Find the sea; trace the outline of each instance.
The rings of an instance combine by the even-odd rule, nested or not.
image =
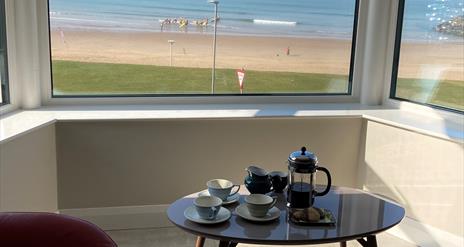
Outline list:
[[[49,0],[50,24],[52,29],[95,30],[118,32],[171,32],[212,33],[213,27],[215,4],[210,0],[66,0]],[[217,11],[219,18],[217,25],[218,33],[228,35],[277,36],[296,37],[312,37],[346,39],[351,39],[353,32],[355,5],[356,0],[219,0],[217,4]],[[440,33],[434,30],[437,25],[454,17],[464,14],[464,0],[406,0],[403,39],[418,41],[443,40],[462,41],[462,37]],[[180,28],[178,24],[165,24],[180,19],[188,20],[188,24]],[[195,23],[208,19],[208,25],[204,26]]]

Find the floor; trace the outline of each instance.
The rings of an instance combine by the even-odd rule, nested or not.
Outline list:
[[[166,228],[138,229],[136,230],[126,230],[108,231],[108,233],[117,243],[119,247],[195,247],[195,236],[194,236],[174,227],[168,227]],[[384,247],[418,247],[395,237],[387,233],[378,234],[377,236],[378,245]],[[207,240],[204,247],[212,247],[217,246],[218,241]],[[317,247],[339,247],[339,244],[325,244],[323,245],[317,245]],[[352,241],[347,243],[349,247],[356,247],[361,246],[356,242]],[[255,246],[253,247],[264,246],[262,245],[255,245],[239,244],[238,247],[248,247]]]

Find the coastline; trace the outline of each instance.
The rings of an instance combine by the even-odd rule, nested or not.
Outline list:
[[[56,32],[60,30],[64,30],[67,32],[91,32],[114,33],[131,33],[135,34],[140,33],[165,34],[182,34],[205,35],[213,36],[213,27],[211,25],[204,29],[198,28],[198,30],[187,29],[187,31],[177,28],[165,29],[162,31],[158,29],[130,28],[123,28],[119,27],[115,28],[103,27],[90,27],[84,26],[82,27],[50,26],[52,32]],[[218,26],[218,36],[229,36],[252,37],[281,38],[283,37],[288,38],[317,39],[331,39],[352,41],[351,33],[345,33],[326,35],[324,37],[324,32],[320,31],[298,35],[293,33],[288,33],[282,34],[278,33],[272,34],[267,33],[247,32],[223,30]]]
[[[168,39],[177,41],[173,46],[173,66],[184,67],[210,68],[212,63],[212,34],[183,33],[165,32],[160,33],[150,32],[125,32],[89,31],[64,31],[64,42],[59,31],[51,31],[53,59],[73,61],[138,64],[168,66],[170,62],[170,53]],[[348,74],[351,51],[351,40],[307,38],[222,35],[217,36],[217,55],[216,68],[231,68],[235,69],[244,68],[250,70],[337,74],[344,75]],[[286,50],[289,46],[290,54],[286,56]]]
[[[132,32],[124,31],[118,32],[87,30],[66,30],[52,29],[51,34],[53,59],[60,60],[88,62],[117,63],[169,66],[170,57],[168,40],[175,40],[173,47],[173,66],[184,67],[210,68],[212,63],[212,35],[208,33],[152,32]],[[225,35],[220,33],[217,42],[217,68],[230,68],[235,69],[244,68],[248,70],[314,73],[345,75],[349,73],[351,50],[351,40],[332,38],[300,37],[283,37],[240,35],[229,34]],[[463,70],[464,62],[455,56],[459,52],[464,53],[464,45],[452,43],[440,44],[427,44],[416,42],[405,42],[400,53],[405,57],[401,59],[400,77],[409,78],[418,78],[422,75],[450,80],[464,80]],[[422,66],[425,61],[432,65]],[[291,54],[286,54],[288,47]],[[431,74],[430,70],[436,71]]]

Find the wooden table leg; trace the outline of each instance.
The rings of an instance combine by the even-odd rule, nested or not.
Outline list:
[[[345,241],[341,242],[340,243],[340,247],[347,247],[347,242]]]
[[[197,236],[196,244],[195,247],[203,247],[205,242],[205,238],[201,236]]]

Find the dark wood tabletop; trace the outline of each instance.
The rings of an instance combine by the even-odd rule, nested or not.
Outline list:
[[[341,242],[342,247],[346,245],[345,241],[357,240],[364,246],[376,246],[375,234],[387,230],[400,222],[406,214],[403,207],[394,201],[357,189],[333,186],[327,195],[316,198],[314,206],[330,210],[335,218],[336,222],[334,226],[307,226],[297,225],[288,221],[285,193],[275,194],[278,198],[277,206],[281,211],[280,219],[265,223],[256,223],[244,219],[234,213],[235,208],[244,201],[244,196],[250,194],[242,185],[240,201],[225,207],[233,213],[229,221],[213,225],[203,225],[190,221],[184,217],[184,210],[193,204],[193,200],[197,197],[198,193],[191,194],[178,200],[171,204],[167,211],[168,217],[175,225],[186,231],[201,237],[215,239],[232,244],[222,246],[233,246],[232,243],[270,244],[281,245],[314,244]],[[367,236],[367,240],[362,239]]]

